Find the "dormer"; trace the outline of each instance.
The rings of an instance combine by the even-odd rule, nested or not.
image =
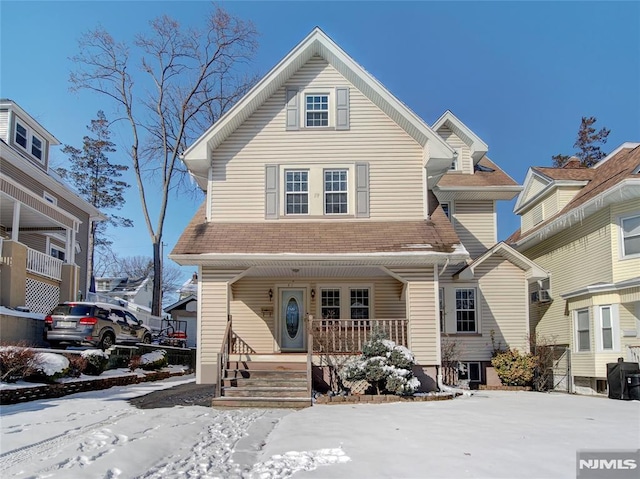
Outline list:
[[[22,156],[27,159],[32,163],[45,171],[48,171],[49,157],[49,147],[61,144],[58,140],[27,113],[16,103],[8,99],[0,99],[0,139],[10,146]]]
[[[435,131],[456,151],[456,155],[450,167],[450,171],[460,173],[473,174],[475,165],[484,157],[488,150],[488,146],[472,131],[450,111],[448,110],[433,124],[432,129]]]
[[[524,234],[558,214],[580,191],[594,176],[595,170],[581,166],[578,158],[572,157],[562,168],[542,167],[532,167],[528,172],[524,182],[524,190],[518,199],[513,212],[521,216],[521,233]]]

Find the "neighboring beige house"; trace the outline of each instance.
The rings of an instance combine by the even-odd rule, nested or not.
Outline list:
[[[606,393],[606,363],[616,362],[619,356],[637,363],[640,359],[640,191],[640,143],[624,143],[592,168],[582,168],[574,158],[563,168],[536,167],[529,169],[523,189],[513,210],[521,216],[521,228],[508,240],[517,250],[550,272],[549,279],[533,285],[530,292],[530,308],[531,328],[554,343],[570,347],[570,367],[574,391],[581,393]]]
[[[472,381],[484,380],[483,370],[491,356],[491,331],[498,341],[526,350],[528,323],[528,284],[547,277],[545,272],[506,244],[497,242],[495,201],[512,199],[522,189],[486,156],[487,146],[449,111],[430,127],[386,89],[319,29],[313,30],[244,97],[185,152],[183,160],[207,197],[169,256],[180,264],[198,266],[198,383],[215,383],[229,365],[217,363],[230,337],[233,360],[248,363],[257,356],[277,355],[282,361],[310,350],[309,337],[334,326],[357,341],[377,326],[384,328],[394,340],[411,348],[420,366],[416,371],[424,389],[436,388],[441,360],[441,333],[461,342]],[[232,317],[230,336],[225,336],[228,317]]]
[[[59,145],[59,141],[32,117],[13,101],[2,98],[0,102],[0,243],[2,251],[0,305],[12,308],[25,306],[32,312],[47,313],[60,301],[77,299],[79,295],[85,296],[87,291],[87,260],[90,225],[92,221],[100,221],[105,219],[97,209],[81,198],[66,185],[49,166],[49,147]]]

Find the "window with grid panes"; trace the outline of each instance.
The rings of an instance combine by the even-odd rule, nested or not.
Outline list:
[[[340,319],[340,289],[321,289],[321,315],[323,320]]]
[[[370,319],[370,300],[369,289],[350,289],[350,317],[354,320],[366,320]],[[360,325],[367,325],[369,321],[362,321]]]
[[[476,316],[475,288],[460,288],[456,290],[456,328],[457,332],[477,332]]]
[[[325,214],[346,214],[348,211],[348,197],[347,174],[347,170],[325,170],[324,175]]]
[[[305,123],[307,127],[325,127],[329,125],[328,112],[328,95],[324,94],[311,94],[306,96],[305,113],[306,111],[306,121]]]
[[[285,172],[286,192],[286,214],[308,214],[309,209],[308,202],[308,171],[300,170],[290,170]]]

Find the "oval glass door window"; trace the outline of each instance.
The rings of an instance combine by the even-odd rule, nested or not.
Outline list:
[[[291,339],[294,339],[297,335],[299,328],[299,307],[298,303],[295,298],[291,298],[287,304],[286,313],[286,325],[287,333]]]

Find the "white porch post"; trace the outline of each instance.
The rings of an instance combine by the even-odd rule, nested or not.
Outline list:
[[[12,229],[11,238],[12,241],[18,241],[19,235],[20,214],[21,206],[20,202],[16,201],[14,204],[13,215]]]
[[[72,240],[72,232],[73,228],[71,228],[66,230],[66,238],[65,257],[64,262],[67,264],[72,264],[70,261],[73,249]]]

